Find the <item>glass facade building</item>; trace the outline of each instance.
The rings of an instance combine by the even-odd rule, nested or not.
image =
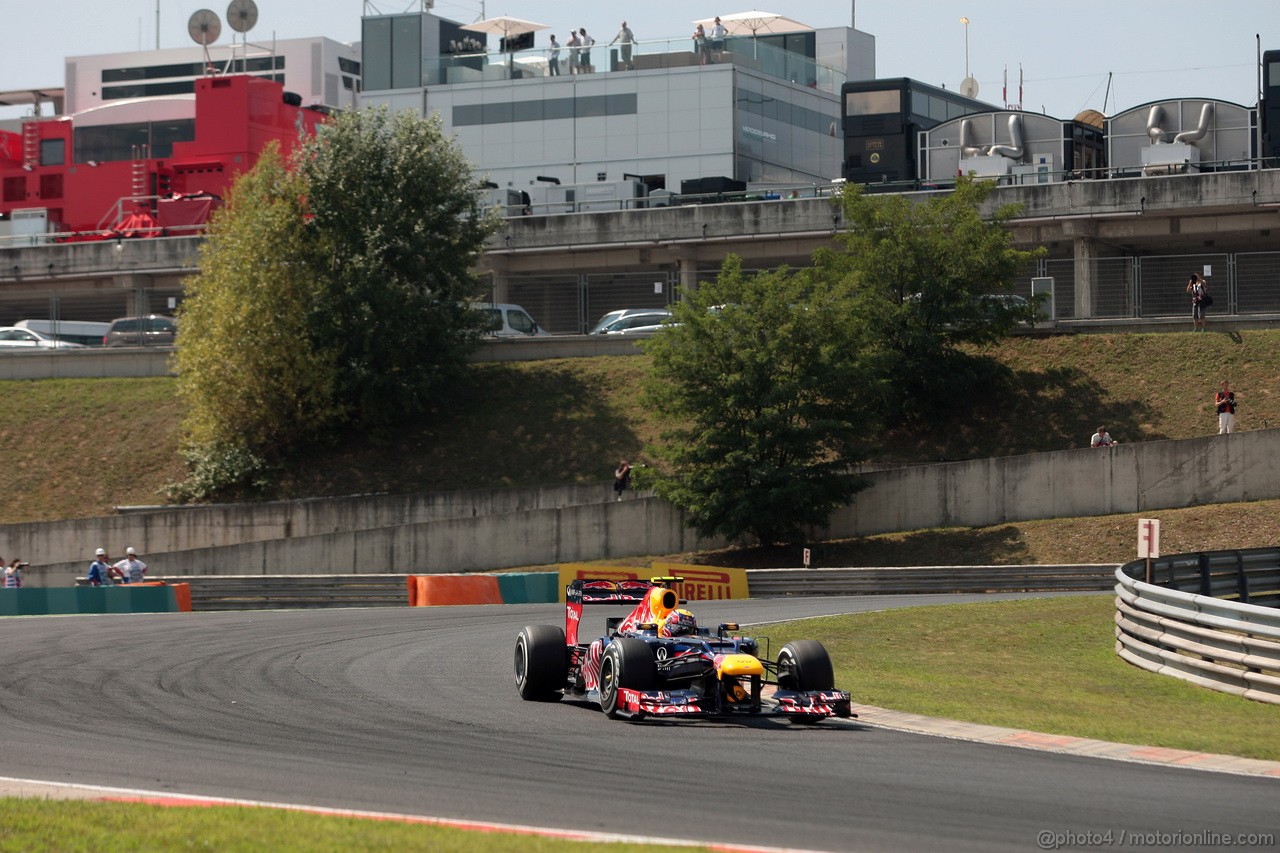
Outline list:
[[[484,37],[428,13],[364,18],[363,41],[364,103],[439,114],[445,133],[454,136],[477,169],[499,187],[527,190],[549,176],[566,185],[638,179],[652,189],[678,190],[682,181],[710,177],[769,184],[827,182],[841,174],[840,87],[851,64],[855,73],[874,75],[874,37],[847,27],[777,36],[730,39],[722,54],[704,58],[687,38],[637,43],[632,64],[621,63],[617,45],[594,44],[589,72],[568,74],[569,52],[562,44],[558,59],[561,74],[551,75],[545,45],[505,54],[488,53]],[[824,56],[858,57],[833,68],[818,59]]]

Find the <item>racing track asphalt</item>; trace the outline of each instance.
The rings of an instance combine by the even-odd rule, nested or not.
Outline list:
[[[0,776],[399,813],[742,844],[832,850],[1035,850],[1039,832],[1276,833],[1280,782],[1270,779],[1033,751],[902,732],[849,720],[804,727],[773,719],[622,723],[584,705],[524,703],[515,694],[511,669],[513,638],[524,623],[563,623],[559,605],[509,606],[10,618],[0,621]],[[961,595],[700,602],[699,619],[755,622],[968,598]],[[586,628],[602,628],[606,607],[587,609]]]

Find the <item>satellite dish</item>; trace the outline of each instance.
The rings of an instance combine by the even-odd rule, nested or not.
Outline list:
[[[206,47],[216,41],[221,33],[221,23],[216,13],[207,9],[200,9],[192,14],[188,22],[188,32],[193,41]]]
[[[959,90],[964,97],[971,98],[976,98],[979,91],[979,85],[975,78],[968,76],[961,82]]]
[[[254,0],[232,0],[227,9],[226,15],[230,28],[239,33],[246,33],[253,28],[258,19],[258,9]]]

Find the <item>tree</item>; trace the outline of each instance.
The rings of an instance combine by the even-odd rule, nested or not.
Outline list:
[[[298,441],[322,431],[345,414],[334,398],[338,350],[312,337],[311,311],[320,300],[323,284],[316,271],[312,239],[305,224],[301,179],[287,170],[274,143],[263,154],[256,167],[235,183],[225,205],[214,217],[201,253],[200,273],[188,281],[180,316],[182,345],[177,349],[178,391],[186,406],[183,447],[192,471],[189,481],[175,492],[179,497],[207,497],[230,485],[251,486]]]
[[[393,114],[382,108],[344,113],[322,127],[314,140],[302,147],[297,161],[307,187],[307,202],[326,281],[322,302],[313,313],[316,338],[333,342],[338,349],[337,399],[367,426],[392,425],[429,412],[442,389],[459,376],[472,343],[482,331],[484,319],[467,305],[484,291],[472,270],[486,239],[498,222],[484,209],[477,180],[458,146],[443,135],[438,117],[424,119],[405,112]]]
[[[890,381],[882,408],[891,421],[931,421],[988,387],[994,365],[962,349],[962,344],[986,345],[1006,336],[1017,323],[1034,319],[1035,306],[1020,307],[988,295],[1010,291],[1016,278],[1044,251],[1027,252],[1012,248],[1012,234],[1003,226],[1018,210],[1007,204],[985,219],[981,210],[994,185],[961,177],[954,191],[920,200],[906,195],[866,195],[858,185],[846,185],[839,200],[847,228],[836,237],[843,250],[820,250],[814,257],[820,278],[857,280],[854,310],[879,339],[878,371]]]
[[[784,269],[747,276],[739,259],[730,255],[715,283],[704,285],[672,308],[675,322],[645,344],[652,357],[652,375],[646,389],[647,398],[672,424],[652,453],[663,462],[655,484],[658,495],[689,512],[691,525],[704,535],[720,535],[739,540],[751,535],[764,544],[802,539],[804,526],[826,524],[832,511],[847,504],[863,484],[849,466],[865,458],[867,443],[876,431],[876,415],[866,396],[878,397],[866,363],[867,337],[848,311],[852,292],[847,282],[817,282],[809,275]]]
[[[381,109],[336,115],[285,164],[273,148],[236,183],[203,248],[201,269],[180,312],[179,385],[188,406],[184,445],[192,477],[173,492],[188,499],[236,493],[252,486],[300,445],[356,422],[363,428],[383,428],[428,415],[461,372],[486,319],[468,305],[484,290],[472,271],[485,239],[497,225],[496,213],[484,210],[478,181],[456,145],[442,135],[439,121]]]

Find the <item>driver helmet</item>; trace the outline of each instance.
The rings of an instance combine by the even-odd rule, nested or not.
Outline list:
[[[671,612],[663,621],[660,627],[659,636],[664,637],[672,637],[692,635],[697,634],[697,623],[695,617],[689,610],[678,609]]]

